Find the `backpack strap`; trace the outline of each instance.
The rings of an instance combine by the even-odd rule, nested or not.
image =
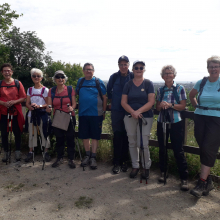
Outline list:
[[[55,95],[56,89],[57,87],[55,85],[53,88],[52,86],[51,93],[52,104],[53,106],[53,102]]]
[[[71,105],[72,107],[72,88],[73,90],[72,86],[67,86],[68,94],[69,100],[70,98]]]
[[[204,77],[201,82],[199,90],[199,94],[197,100],[199,106],[200,104],[200,97],[203,91],[203,89],[208,79],[208,77]]]
[[[180,103],[178,93],[177,91],[179,86],[181,85],[177,84],[176,85],[176,86],[171,89],[165,89],[166,86],[161,87],[160,90],[160,102],[162,102],[164,95],[165,92],[168,91],[173,91],[174,98],[178,104]]]
[[[103,98],[100,85],[99,78],[96,78],[95,76],[96,87],[100,96],[100,97],[103,103]]]
[[[79,84],[79,88],[77,93],[79,96],[79,92],[82,87],[96,87],[98,91],[100,97],[103,102],[103,98],[100,85],[99,78],[96,78],[95,76],[95,80],[96,86],[83,86],[84,80],[85,82],[85,77],[83,77],[80,82]]]
[[[31,88],[30,86],[29,91],[30,96],[32,96],[32,86]]]
[[[1,86],[2,82],[2,80],[0,80],[0,88],[3,87],[7,87],[8,88],[13,87],[17,87],[19,93],[20,85],[19,80],[15,79],[14,78],[15,85],[9,86]]]

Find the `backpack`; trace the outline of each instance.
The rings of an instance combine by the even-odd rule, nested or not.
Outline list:
[[[62,108],[62,99],[65,98],[69,98],[71,103],[71,107],[72,105],[72,86],[67,86],[68,95],[66,96],[55,96],[55,94],[57,86],[53,86],[55,87],[52,87],[51,92],[52,104],[55,97],[56,98],[60,98],[61,104],[61,110]]]
[[[95,77],[96,86],[83,86],[83,82],[85,81],[85,77],[83,77],[80,82],[79,84],[79,88],[77,93],[79,96],[79,92],[82,87],[96,87],[98,91],[100,97],[103,102],[103,98],[100,85],[99,78],[97,78]]]
[[[178,104],[180,103],[178,94],[177,90],[180,85],[178,84],[177,83],[175,87],[172,88],[174,89],[166,89],[165,91],[164,87],[165,89],[165,86],[160,88],[160,102],[162,102],[164,95],[165,92],[168,91],[173,91],[174,98]]]
[[[0,88],[3,87],[8,87],[6,88],[13,87],[17,87],[19,93],[20,86],[19,81],[20,80],[14,79],[15,85],[5,86],[1,86],[2,82],[2,80],[0,80]]]
[[[42,88],[41,94],[32,94],[32,87],[29,88],[29,93],[31,97],[35,96],[39,96],[45,100],[45,98],[43,96],[44,90],[45,92],[45,87]]]

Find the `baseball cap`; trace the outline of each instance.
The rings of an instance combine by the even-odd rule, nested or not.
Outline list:
[[[123,55],[118,59],[118,63],[120,63],[120,61],[124,61],[129,62],[129,60],[127,56]]]
[[[137,60],[133,62],[133,67],[138,63],[143,64],[145,67],[145,62],[140,60]]]

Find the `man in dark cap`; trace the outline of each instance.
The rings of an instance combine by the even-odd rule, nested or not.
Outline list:
[[[114,157],[113,162],[114,166],[112,170],[114,174],[118,174],[121,170],[126,173],[128,169],[127,165],[128,155],[128,139],[123,120],[125,115],[125,111],[121,105],[121,100],[123,88],[126,83],[130,80],[134,78],[133,73],[128,70],[130,64],[127,56],[123,55],[118,60],[119,71],[111,75],[107,86],[107,91],[108,99],[110,100],[111,104],[111,111],[112,127],[114,135],[113,141],[114,151]]]

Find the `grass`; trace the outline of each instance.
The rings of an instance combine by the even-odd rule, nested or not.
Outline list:
[[[13,185],[15,184],[13,182],[11,183],[4,188],[10,191],[17,191],[23,188],[25,185],[21,183],[17,185]]]
[[[75,206],[78,208],[90,208],[93,201],[93,199],[88,197],[82,196],[80,196],[78,200],[75,202]]]

